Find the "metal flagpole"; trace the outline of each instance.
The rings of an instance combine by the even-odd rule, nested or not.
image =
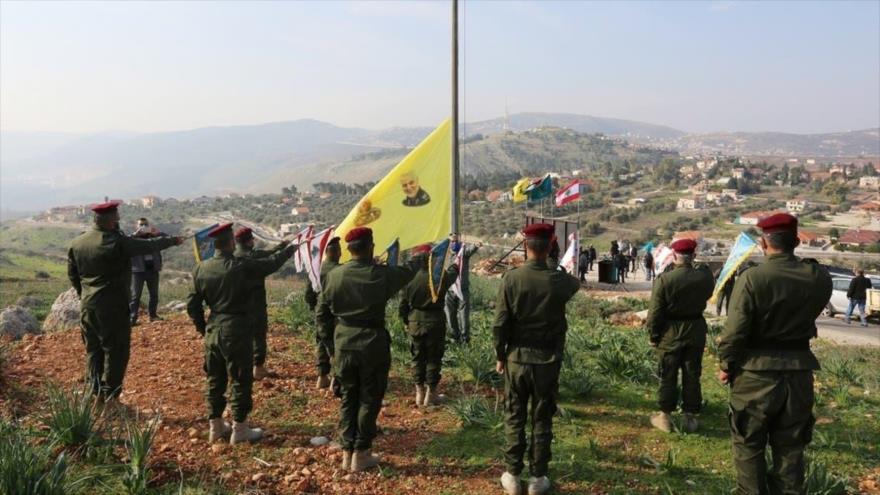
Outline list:
[[[458,117],[459,113],[458,96],[459,79],[458,74],[458,0],[452,0],[452,55],[451,59],[452,71],[451,79],[452,87],[452,109],[451,144],[452,148],[451,165],[451,202],[452,206],[451,215],[451,232],[460,234],[460,175]]]

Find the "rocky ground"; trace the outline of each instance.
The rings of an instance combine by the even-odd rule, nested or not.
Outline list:
[[[313,447],[309,441],[316,436],[333,437],[339,402],[328,393],[317,393],[314,389],[316,374],[311,362],[308,342],[274,325],[270,337],[270,364],[277,377],[255,383],[253,423],[267,429],[269,436],[257,445],[229,447],[226,443],[208,444],[203,393],[202,340],[189,323],[180,318],[135,327],[132,338],[132,352],[122,402],[142,418],[162,417],[152,459],[159,485],[185,477],[199,477],[236,491],[255,489],[262,493],[374,494],[425,493],[488,493],[494,491],[498,466],[486,466],[484,471],[433,458],[430,462],[417,454],[422,443],[455,427],[455,420],[442,408],[420,409],[411,405],[409,389],[392,380],[387,401],[379,421],[383,431],[373,449],[383,457],[382,470],[353,475],[338,470],[342,454],[331,445]],[[7,365],[0,400],[0,410],[5,416],[39,416],[42,402],[37,392],[50,381],[75,388],[82,378],[84,349],[79,332],[69,331],[52,334],[25,336]]]

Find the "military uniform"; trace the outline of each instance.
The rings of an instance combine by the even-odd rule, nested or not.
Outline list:
[[[320,330],[316,330],[315,338],[316,348],[316,367],[321,375],[326,375],[330,373],[331,367],[332,343],[332,336],[329,341],[331,342],[331,347],[329,348],[324,344],[320,334]],[[328,259],[322,262],[319,276],[321,283],[323,288],[327,282],[328,274],[341,265],[336,261]],[[311,283],[308,288],[311,289]]]
[[[253,349],[253,365],[258,366],[263,366],[265,362],[267,353],[267,334],[268,328],[267,295],[265,283],[265,276],[257,276],[250,281],[252,302],[251,300],[254,340]],[[259,259],[269,258],[285,248],[286,244],[279,244],[269,250],[256,249],[242,244],[238,244],[234,253],[236,258]]]
[[[231,252],[217,251],[214,257],[197,265],[193,273],[193,289],[189,296],[187,310],[198,332],[205,336],[204,346],[205,354],[204,368],[207,375],[207,389],[206,396],[209,409],[209,419],[221,418],[227,402],[225,396],[227,385],[231,379],[230,399],[234,422],[243,423],[252,408],[253,362],[254,358],[253,303],[254,280],[262,279],[280,268],[295,250],[292,246],[263,258],[237,257]],[[207,322],[204,316],[203,303],[207,303],[211,311]]]
[[[704,265],[694,265],[689,263],[675,266],[672,271],[659,275],[653,285],[647,323],[651,343],[656,346],[659,364],[658,373],[660,380],[658,403],[660,411],[668,414],[676,410],[679,402],[678,379],[679,369],[681,373],[682,412],[692,414],[700,413],[702,403],[700,379],[702,369],[702,358],[706,341],[707,325],[703,315],[707,301],[713,293],[714,279],[710,270]]]
[[[526,424],[531,400],[532,422],[529,429],[531,441],[529,452],[530,472],[534,478],[546,477],[551,456],[552,419],[557,409],[558,385],[567,327],[565,305],[580,288],[578,278],[550,268],[546,262],[529,259],[522,267],[508,271],[504,276],[497,296],[495,320],[493,328],[495,352],[497,360],[505,363],[505,425],[506,445],[505,456],[509,474],[519,476],[524,467],[523,458],[526,448]],[[534,224],[526,229],[542,225]]]
[[[718,347],[721,368],[729,374],[728,380],[731,385],[729,415],[737,480],[737,491],[741,494],[787,493],[796,494],[805,493],[804,480],[805,473],[804,450],[811,440],[813,423],[813,370],[819,369],[819,363],[809,348],[809,340],[817,336],[815,321],[830,298],[832,288],[831,275],[814,261],[800,260],[792,254],[773,254],[766,257],[765,263],[745,271],[738,277],[731,296],[730,311]],[[761,221],[758,226],[766,233],[797,227],[797,219],[786,214],[777,214]],[[771,447],[774,476],[768,476],[765,451],[768,440]]]
[[[93,394],[105,398],[116,398],[121,392],[130,352],[131,324],[129,309],[131,281],[131,256],[149,254],[176,245],[179,241],[173,237],[150,239],[138,239],[127,236],[120,231],[103,230],[96,226],[73,240],[68,251],[68,278],[81,299],[81,329],[87,355],[87,376]],[[115,211],[118,204],[112,202],[95,206],[92,210],[99,214]]]
[[[328,349],[333,349],[335,363],[335,377],[340,386],[342,397],[340,426],[343,451],[369,451],[376,434],[376,421],[386,389],[391,360],[390,351],[390,336],[385,327],[385,308],[388,301],[412,279],[413,271],[406,267],[379,265],[370,260],[353,260],[330,271],[320,294],[316,316],[322,344]],[[351,242],[351,231],[345,241]],[[370,230],[360,227],[352,231]]]
[[[458,275],[458,265],[451,265],[444,274],[441,286],[437,292],[437,301],[433,301],[429,281],[431,267],[428,264],[427,254],[419,254],[421,266],[410,283],[404,288],[400,299],[399,314],[411,338],[412,372],[413,379],[418,386],[426,385],[434,390],[441,378],[441,366],[445,348],[446,324],[444,310],[444,298]],[[430,252],[430,246],[426,249]]]

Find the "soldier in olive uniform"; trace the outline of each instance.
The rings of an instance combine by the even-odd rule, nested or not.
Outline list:
[[[651,417],[651,425],[665,432],[672,432],[671,413],[677,409],[679,400],[678,375],[681,370],[681,399],[685,432],[695,432],[698,427],[697,415],[702,408],[702,399],[700,379],[702,368],[702,358],[706,341],[707,325],[703,315],[707,302],[714,290],[714,278],[709,268],[704,265],[695,266],[692,261],[697,242],[689,239],[680,239],[670,244],[674,254],[674,269],[657,277],[653,285],[647,321],[650,343],[657,349],[660,381],[658,396],[659,412]]]
[[[449,266],[436,293],[438,297],[433,299],[429,282],[431,268],[429,256],[432,247],[429,243],[412,249],[413,260],[419,269],[412,280],[404,289],[400,299],[399,314],[412,340],[411,346],[413,379],[416,383],[416,406],[433,406],[437,401],[437,387],[441,378],[441,366],[445,348],[446,318],[444,311],[444,301],[447,293],[458,275],[458,266],[454,264]]]
[[[131,257],[153,253],[181,243],[180,237],[169,237],[150,239],[137,239],[124,235],[119,229],[118,202],[108,202],[93,206],[95,225],[93,229],[80,235],[72,241],[68,253],[68,277],[81,300],[81,329],[87,355],[87,375],[92,393],[102,400],[116,399],[121,392],[130,352],[131,324],[128,306],[130,298],[131,278]]]
[[[340,428],[343,457],[343,469],[357,472],[376,466],[379,460],[371,453],[372,443],[376,435],[376,421],[386,389],[391,360],[390,349],[390,336],[385,327],[385,308],[388,301],[413,278],[413,272],[410,268],[375,264],[373,259],[374,249],[372,230],[366,227],[357,227],[348,232],[344,238],[353,260],[330,271],[320,293],[316,317],[323,345],[333,352],[335,378],[339,383],[342,395]]]
[[[230,434],[230,426],[223,421],[222,416],[227,403],[225,395],[228,384],[231,380],[230,401],[234,423],[231,431],[230,444],[259,440],[262,436],[262,430],[248,427],[246,420],[252,408],[253,360],[254,356],[253,305],[253,281],[267,276],[280,268],[296,249],[291,245],[264,258],[234,257],[234,240],[230,222],[217,227],[208,234],[214,239],[215,256],[198,264],[193,273],[193,289],[189,296],[187,311],[198,332],[204,336],[205,358],[204,366],[207,376],[207,400],[209,408],[210,434],[208,439],[212,442]],[[203,303],[211,309],[209,319],[205,320]]]
[[[549,490],[548,465],[551,457],[552,419],[557,409],[558,384],[567,327],[565,305],[580,288],[578,278],[548,266],[548,255],[554,242],[554,226],[547,224],[533,224],[523,229],[528,261],[521,267],[509,271],[504,275],[498,294],[493,332],[496,357],[496,370],[505,377],[505,423],[507,471],[501,477],[502,488],[510,495],[520,494],[522,490],[519,477],[524,467],[523,457],[527,447],[526,436],[528,430],[532,445],[528,449],[531,476],[528,489],[531,495],[543,494]],[[531,424],[527,427],[529,409],[532,413]]]
[[[721,368],[717,378],[731,385],[729,414],[738,494],[756,494],[770,493],[803,494],[805,473],[804,450],[811,440],[814,420],[812,409],[814,401],[813,370],[819,369],[819,363],[811,351],[809,341],[817,336],[816,319],[828,302],[832,291],[832,280],[827,271],[813,260],[800,260],[792,254],[799,241],[797,234],[797,218],[781,212],[757,223],[762,230],[761,244],[767,260],[762,264],[746,270],[737,278],[731,299],[729,315],[718,345],[718,352]],[[772,451],[772,474],[768,474],[765,451],[768,441]]]
[[[328,388],[331,384],[330,374],[331,368],[332,343],[332,335],[329,341],[331,344],[330,348],[324,345],[319,333],[316,331],[315,342],[316,340],[316,366],[318,369],[319,375],[317,383],[317,388],[322,389]],[[340,237],[333,237],[328,243],[325,249],[323,263],[322,261],[319,278],[322,288],[326,285],[328,274],[340,265],[339,261],[341,257]],[[310,283],[306,290],[313,290]],[[317,292],[315,296],[317,299]]]
[[[265,282],[265,277],[258,276],[252,282],[252,303],[254,323],[254,363],[253,376],[256,381],[270,376],[270,372],[265,367],[267,352],[267,335],[268,329],[267,296]],[[284,249],[290,243],[283,241],[269,250],[255,249],[255,240],[251,227],[240,227],[235,234],[236,248],[233,256],[241,258],[261,259],[266,258]]]

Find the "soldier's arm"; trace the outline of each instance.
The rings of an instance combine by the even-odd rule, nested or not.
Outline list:
[[[312,287],[309,281],[306,286],[304,298],[306,302],[312,311],[314,311],[317,305],[318,299],[318,295]],[[324,282],[322,279],[322,286]]]
[[[71,283],[77,294],[77,295],[81,297],[82,288],[80,275],[78,269],[72,247],[68,252],[68,277]]]
[[[722,371],[734,371],[737,363],[741,362],[753,324],[755,308],[753,290],[748,276],[742,276],[736,281],[730,301],[730,305],[725,327],[719,339],[718,348],[718,355]]]
[[[120,238],[120,242],[123,252],[128,256],[144,255],[163,250],[176,245],[180,244],[180,238],[175,237],[136,238],[122,235]]]
[[[456,281],[458,277],[459,273],[459,268],[457,264],[453,264],[446,268],[446,272],[444,275],[440,293],[444,295],[452,286]]]
[[[262,258],[266,258],[284,249],[290,243],[286,242],[282,242],[277,244],[269,249],[256,249],[252,250],[252,257],[258,259]]]
[[[285,262],[292,256],[295,251],[294,247],[291,245],[282,250],[272,254],[264,258],[247,258],[243,259],[243,263],[250,274],[257,277],[265,277],[273,273],[282,267]]]
[[[564,274],[564,280],[566,291],[567,297],[566,301],[570,300],[580,289],[580,282],[578,278],[573,275],[569,274]]]
[[[666,328],[666,323],[664,311],[665,304],[663,286],[663,277],[659,277],[654,283],[651,296],[646,323],[649,335],[649,339],[651,343],[655,344],[659,343]]]
[[[465,246],[464,258],[469,258],[475,254],[480,248],[481,247],[476,244],[469,244]]]
[[[316,319],[318,336],[321,341],[321,345],[325,347],[330,355],[334,355],[334,348],[333,335],[335,324],[335,320],[330,303],[332,295],[330,287],[324,287],[318,298],[318,304],[316,314]]]
[[[204,299],[202,295],[199,291],[196,285],[196,275],[198,270],[198,266],[194,271],[193,280],[193,286],[188,296],[187,305],[187,312],[198,332],[204,336],[206,331],[206,323],[203,305]]]
[[[416,274],[412,260],[407,265],[401,266],[389,266],[389,294],[392,295],[396,293],[408,284]]]
[[[410,304],[409,299],[406,294],[401,294],[398,310],[398,314],[405,327],[409,322],[408,318],[410,313],[412,309]]]
[[[502,283],[499,289],[496,301],[495,310],[495,318],[493,326],[493,337],[496,361],[505,361],[507,357],[507,347],[510,336],[510,327],[512,323],[512,313],[506,291],[506,284],[503,278]]]

